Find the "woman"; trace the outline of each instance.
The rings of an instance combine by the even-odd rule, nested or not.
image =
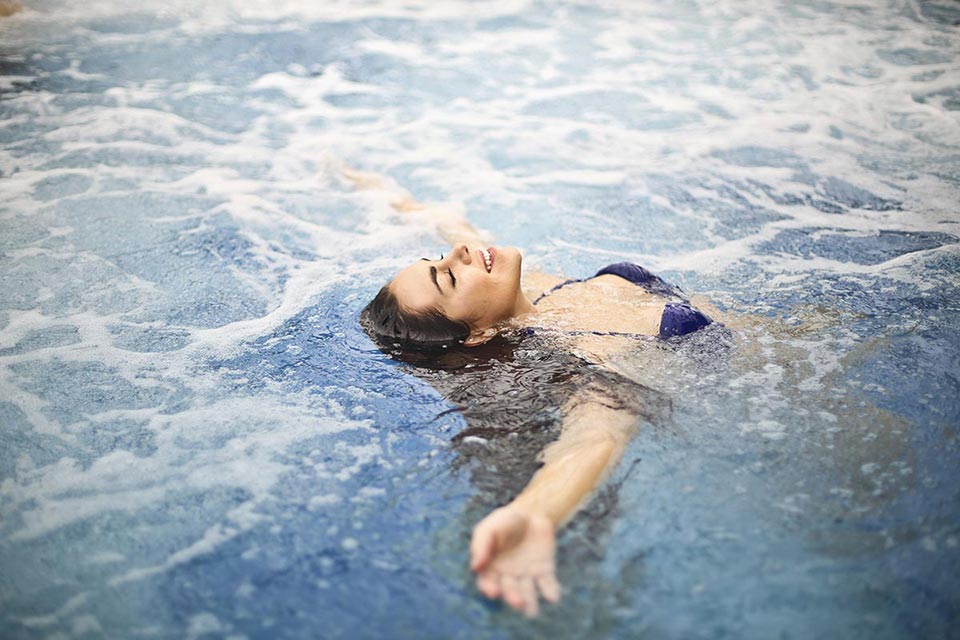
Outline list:
[[[418,212],[420,220],[433,225],[454,247],[438,259],[420,259],[398,273],[363,311],[363,321],[369,333],[381,342],[402,348],[432,351],[479,347],[502,333],[546,335],[591,366],[576,376],[575,390],[563,405],[560,436],[542,451],[540,468],[516,497],[481,520],[474,528],[470,548],[470,567],[477,575],[477,587],[487,598],[501,598],[511,607],[536,616],[540,596],[553,603],[560,599],[560,587],[555,576],[555,532],[573,516],[617,464],[640,416],[646,416],[635,387],[625,392],[615,391],[624,384],[611,365],[612,357],[644,339],[667,338],[692,332],[711,324],[711,319],[688,303],[680,291],[640,267],[626,263],[612,265],[585,280],[568,280],[537,273],[528,275],[525,289],[521,283],[522,254],[513,247],[485,247],[480,235],[462,216],[446,207],[419,204],[399,188],[392,204],[398,212]],[[360,187],[384,187],[381,180],[348,169],[343,173]]]

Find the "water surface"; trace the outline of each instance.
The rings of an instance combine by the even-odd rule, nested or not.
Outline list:
[[[39,0],[0,24],[0,633],[3,637],[646,638],[935,638],[955,635],[960,597],[960,503],[957,432],[960,421],[960,6],[955,2],[408,2],[102,2],[95,5]],[[560,539],[564,602],[532,623],[479,598],[466,571],[465,544],[486,496],[463,471],[450,442],[466,425],[440,394],[376,351],[355,324],[359,310],[389,275],[412,259],[444,250],[437,238],[394,216],[385,193],[355,191],[336,176],[341,162],[384,174],[423,200],[461,202],[476,224],[525,249],[528,265],[580,278],[615,260],[633,260],[708,298],[736,319],[722,350],[700,341],[649,350],[622,365],[674,402],[669,426],[641,430],[603,497],[606,517],[577,519]]]

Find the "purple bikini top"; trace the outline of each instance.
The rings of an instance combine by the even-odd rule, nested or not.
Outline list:
[[[643,288],[653,294],[678,300],[666,303],[661,319],[659,337],[664,339],[689,334],[711,324],[713,320],[691,305],[679,287],[668,283],[658,276],[638,265],[626,262],[609,265],[600,270],[592,277],[583,279],[571,279],[557,285],[540,295],[533,303],[535,305],[546,296],[563,287],[573,283],[582,282],[606,274],[616,275]],[[568,333],[576,334],[613,335],[639,337],[639,334],[619,332],[576,331]]]

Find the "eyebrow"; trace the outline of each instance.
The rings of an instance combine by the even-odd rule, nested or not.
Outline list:
[[[430,274],[430,278],[433,283],[441,295],[445,295],[439,285],[437,275],[437,270],[434,266],[430,266],[429,270]],[[419,260],[428,262],[432,261],[428,258],[424,257]]]
[[[429,270],[430,272],[430,277],[433,283],[439,292],[444,295],[442,290],[438,284],[437,271],[436,267],[430,266]]]

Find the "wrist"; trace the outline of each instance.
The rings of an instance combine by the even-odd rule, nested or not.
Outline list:
[[[504,507],[505,508],[514,511],[530,521],[546,521],[555,529],[558,525],[561,519],[554,514],[544,504],[539,504],[537,500],[522,496],[520,496]]]

